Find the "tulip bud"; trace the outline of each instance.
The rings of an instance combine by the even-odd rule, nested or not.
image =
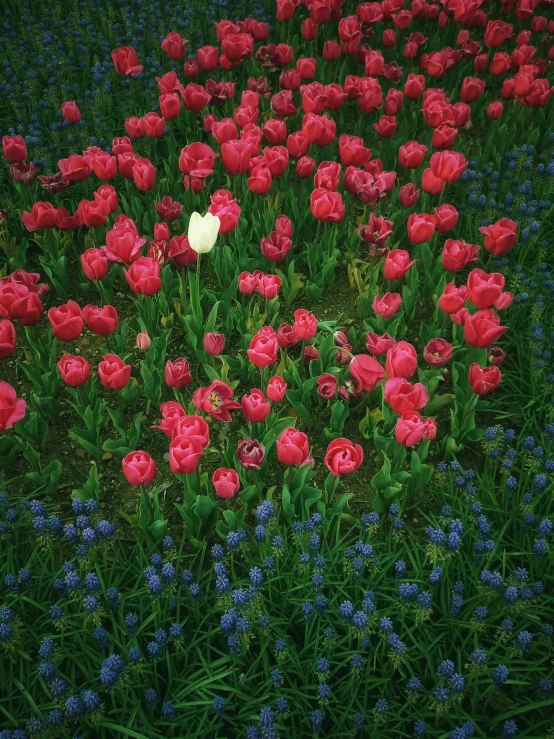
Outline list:
[[[146,331],[141,331],[143,332],[138,333],[136,339],[136,348],[145,351],[151,347],[151,341],[149,336]]]
[[[203,335],[203,348],[206,353],[211,356],[217,356],[223,353],[225,345],[225,337],[223,334],[215,332],[209,332]]]
[[[227,468],[219,468],[213,473],[212,482],[217,495],[222,498],[232,498],[239,489],[240,487],[240,481],[237,473],[235,470]]]

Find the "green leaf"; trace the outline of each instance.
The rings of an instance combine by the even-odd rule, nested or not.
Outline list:
[[[391,473],[391,465],[388,457],[384,454],[384,462],[382,467],[380,471],[374,475],[370,483],[372,487],[379,491],[383,490],[390,484],[391,478],[390,471]]]

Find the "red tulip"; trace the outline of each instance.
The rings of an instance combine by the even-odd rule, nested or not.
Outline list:
[[[263,151],[263,155],[266,163],[273,177],[278,177],[284,174],[288,164],[289,157],[288,150],[282,146],[276,146],[272,147],[265,147]]]
[[[314,180],[314,184],[316,188],[322,188],[332,192],[337,190],[340,182],[341,165],[337,162],[330,162],[321,162],[316,173]]]
[[[194,83],[187,84],[182,93],[183,101],[186,110],[196,114],[201,112],[210,101],[211,100],[211,96],[203,86]]]
[[[81,121],[82,117],[81,113],[77,104],[75,101],[67,101],[61,104],[61,111],[64,118],[68,123],[73,124],[77,123]]]
[[[185,413],[181,414],[181,406],[167,409],[165,406],[170,404],[163,404],[160,408],[164,417],[160,424],[160,428],[168,435],[172,438],[181,437],[193,438],[200,445],[201,449],[205,449],[209,445],[210,435],[210,428],[205,419],[197,415],[188,415]],[[167,431],[163,426],[168,423]]]
[[[219,233],[224,234],[229,233],[236,228],[241,213],[241,209],[236,200],[228,190],[220,189],[214,192],[210,199],[210,204],[207,211],[218,217],[220,222]]]
[[[297,161],[296,172],[299,178],[304,179],[309,178],[312,174],[315,167],[316,163],[314,159],[308,156],[303,156]],[[322,212],[324,212],[322,205],[319,210]],[[329,209],[332,210],[332,207]]]
[[[63,341],[75,341],[81,334],[84,326],[84,322],[80,307],[75,301],[69,300],[66,304],[51,308],[48,312],[48,319],[52,327],[53,335],[57,338]]]
[[[183,358],[179,358],[174,361],[167,360],[164,371],[164,377],[166,384],[170,387],[180,388],[185,387],[192,382],[192,377],[189,364],[187,360]]]
[[[295,346],[298,341],[298,337],[296,335],[292,326],[288,324],[281,324],[277,332],[277,341],[280,347],[284,349],[290,347]]]
[[[420,383],[412,384],[402,377],[396,377],[390,379],[385,383],[384,394],[385,399],[389,404],[394,412],[400,414],[410,411],[419,410],[427,404],[429,397],[426,388]]]
[[[432,141],[432,147],[439,149],[449,149],[454,143],[458,134],[458,128],[445,124],[443,124],[436,127],[433,132]]]
[[[82,314],[89,329],[94,333],[98,335],[105,336],[111,334],[116,330],[118,323],[118,317],[116,309],[113,306],[107,305],[101,308],[91,305],[87,305],[82,310]]]
[[[161,47],[170,59],[174,61],[179,61],[183,59],[185,55],[185,47],[187,40],[181,37],[179,33],[174,31],[169,33],[168,33],[161,43]]]
[[[201,445],[194,437],[180,436],[175,436],[169,444],[169,458],[171,471],[175,474],[190,474],[196,471],[203,452]]]
[[[243,173],[248,171],[252,154],[250,144],[246,141],[236,139],[225,142],[222,146],[222,162],[227,173],[234,175]]]
[[[497,120],[502,116],[504,108],[503,104],[499,101],[494,101],[489,104],[487,111],[487,117],[491,120]]]
[[[458,211],[454,206],[447,204],[443,204],[434,209],[434,215],[436,219],[436,230],[440,233],[446,233],[452,230],[458,221],[459,215]]]
[[[387,92],[385,103],[384,111],[387,116],[395,116],[401,108],[403,103],[403,93],[399,90],[392,88]]]
[[[150,296],[159,290],[161,286],[160,271],[160,265],[158,261],[150,257],[141,257],[131,264],[128,270],[124,271],[125,277],[130,287],[135,293]]]
[[[399,200],[400,204],[404,207],[413,207],[418,201],[420,192],[413,183],[408,183],[400,188],[399,195]]]
[[[499,20],[492,20],[487,23],[485,31],[485,44],[491,48],[495,48],[503,44],[506,40],[512,36],[513,32],[513,27],[512,25]]]
[[[444,268],[449,271],[457,271],[463,269],[469,264],[477,260],[480,247],[476,245],[467,243],[462,240],[456,239],[447,239],[444,244],[442,255],[442,264]]]
[[[271,410],[271,405],[266,399],[264,394],[260,389],[253,388],[248,395],[244,395],[241,400],[241,405],[243,414],[246,420],[252,423],[262,423],[267,417]]]
[[[0,381],[0,432],[6,431],[24,418],[26,411],[26,401],[21,398],[17,398],[16,390],[8,383],[4,381]]]
[[[133,166],[132,173],[134,182],[138,189],[144,192],[151,190],[155,185],[157,169],[147,158],[138,158]]]
[[[238,286],[240,294],[250,295],[258,290],[261,273],[257,271],[253,273],[247,272],[240,273],[238,279]]]
[[[10,173],[15,181],[26,186],[30,185],[34,181],[36,174],[36,168],[33,162],[18,161],[10,165]]]
[[[486,250],[492,253],[496,256],[502,256],[511,250],[517,239],[517,231],[518,227],[515,222],[507,218],[503,218],[490,226],[480,227],[479,231],[485,235],[484,246]]]
[[[167,241],[169,238],[169,226],[165,223],[154,223],[154,241]]]
[[[379,315],[385,318],[389,318],[397,312],[403,302],[400,294],[387,292],[380,298],[377,294],[374,298],[372,305],[373,309],[377,315]]]
[[[156,202],[155,204],[158,215],[166,221],[172,222],[178,219],[182,213],[184,207],[178,201],[174,201],[169,195],[165,195],[160,202]],[[169,230],[164,238],[169,239]],[[158,238],[155,233],[155,238]]]
[[[267,398],[271,401],[277,403],[281,401],[285,396],[287,388],[287,383],[278,374],[269,379],[266,390]],[[2,324],[0,322],[0,329]]]
[[[493,347],[489,349],[488,357],[488,361],[495,366],[501,366],[505,358],[505,352],[498,347]]]
[[[12,355],[15,350],[17,339],[16,331],[13,323],[8,319],[2,319],[0,322],[0,361]]]
[[[387,333],[380,336],[373,332],[368,332],[366,335],[366,346],[369,352],[375,356],[379,356],[387,353],[387,351],[395,344],[395,339]]]
[[[339,155],[342,163],[346,166],[353,165],[359,167],[364,166],[371,156],[371,150],[365,147],[362,138],[345,134],[342,134],[339,139]]]
[[[282,286],[282,280],[278,275],[267,274],[260,277],[258,290],[260,295],[265,299],[270,300],[274,299],[277,295]]]
[[[438,301],[438,305],[441,310],[448,314],[457,313],[464,305],[466,298],[467,290],[466,286],[456,287],[454,283],[447,283],[443,292]]]
[[[180,403],[173,401],[169,401],[161,404],[160,411],[162,418],[157,426],[153,426],[150,428],[158,428],[163,431],[164,434],[170,438],[176,435],[176,428],[179,421],[186,417],[186,412]],[[192,417],[203,421],[207,428],[206,422],[198,416]],[[209,438],[209,428],[208,430],[208,440]]]
[[[221,42],[223,52],[226,58],[231,62],[237,62],[251,57],[254,49],[254,40],[252,36],[248,34],[233,33],[235,34],[228,34]]]
[[[339,44],[335,41],[326,41],[323,46],[323,57],[326,61],[330,62],[334,61],[340,57],[341,53],[341,48]]]
[[[113,228],[106,233],[106,239],[107,245],[101,248],[108,260],[123,264],[129,265],[139,259],[141,255],[141,249],[147,240],[139,237],[138,230],[134,222],[122,214],[117,218]]]
[[[215,160],[219,155],[214,152],[209,145],[198,142],[189,145],[182,148],[179,157],[179,168],[182,173],[191,175],[194,171],[202,171],[210,174],[214,171]]]
[[[423,92],[425,85],[425,77],[422,75],[409,74],[405,83],[404,92],[405,97],[410,100],[417,100]]]
[[[123,178],[128,179],[133,179],[133,169],[134,165],[139,158],[137,154],[131,151],[132,152],[125,152],[117,156],[119,172]]]
[[[191,59],[186,61],[183,67],[183,71],[185,76],[190,79],[194,79],[198,77],[199,71],[199,64],[197,59]],[[218,62],[218,57],[216,60],[216,67]]]
[[[8,162],[18,162],[26,159],[27,155],[27,150],[25,140],[20,134],[13,137],[5,134],[2,139],[2,143],[3,153]]]
[[[126,119],[125,124],[125,129],[127,133],[130,137],[134,139],[138,139],[142,138],[145,134],[144,123],[143,119],[135,116],[131,116]]]
[[[287,139],[286,145],[290,155],[297,158],[303,157],[307,152],[309,147],[309,143],[306,137],[300,130],[289,135]]]
[[[422,178],[422,188],[426,193],[433,194],[437,194],[441,192],[445,186],[445,182],[439,178],[435,176],[430,168],[428,168],[423,171]]]
[[[88,249],[81,254],[81,265],[85,274],[89,280],[103,280],[108,273],[108,261],[100,249],[97,249],[93,248]]]
[[[137,334],[135,344],[136,348],[142,351],[145,351],[149,349],[151,345],[151,341],[149,336],[146,331],[142,331]]]
[[[128,384],[132,370],[131,366],[124,363],[119,356],[112,354],[106,354],[98,366],[98,374],[103,386],[108,389],[117,390],[121,390]]]
[[[119,206],[119,203],[117,193],[115,189],[112,185],[106,184],[98,187],[94,194],[94,200],[98,203],[102,203],[107,206],[109,214],[115,212]]]
[[[264,368],[273,364],[277,361],[278,349],[277,335],[272,327],[266,326],[258,331],[251,339],[247,354],[250,362],[259,368]]]
[[[50,228],[56,225],[58,211],[51,203],[43,202],[34,202],[31,212],[24,211],[21,216],[21,220],[28,231],[32,232],[44,228]]]
[[[81,356],[75,356],[64,354],[58,362],[57,367],[63,381],[68,385],[75,387],[81,386],[86,383],[90,376],[90,367],[88,362]]]
[[[130,47],[123,46],[111,51],[111,57],[117,73],[128,76],[135,76],[143,72],[144,67],[138,64],[138,57],[136,51]]]
[[[437,425],[435,420],[430,418],[423,420],[421,415],[416,411],[410,411],[401,415],[397,420],[395,431],[395,438],[398,443],[408,447],[414,446],[423,439],[430,440],[434,439],[436,435]]]
[[[427,146],[421,144],[414,140],[413,139],[400,147],[399,152],[399,163],[403,166],[411,169],[419,167],[422,163],[427,151]]]
[[[338,477],[343,475],[352,473],[359,468],[363,461],[364,457],[363,451],[360,445],[356,444],[345,438],[339,438],[332,441],[329,445],[326,452],[324,462],[330,473]]]
[[[285,214],[281,214],[283,215],[278,216],[275,223],[275,228],[278,235],[287,237],[288,238],[292,238],[293,232],[293,228],[291,220]]]
[[[302,35],[305,41],[315,40],[317,36],[318,26],[311,18],[307,18],[302,21]]]
[[[445,150],[431,155],[430,166],[432,172],[435,177],[446,182],[452,182],[456,181],[460,178],[462,173],[468,167],[468,162],[463,154],[449,150]]]
[[[390,378],[398,377],[407,378],[411,377],[415,372],[417,368],[417,353],[413,345],[405,341],[399,341],[387,351],[385,368],[387,373]]]
[[[287,428],[281,434],[276,443],[277,449],[277,455],[280,462],[289,466],[293,465],[302,466],[308,461],[309,455],[309,441],[306,434],[294,428]]]
[[[506,291],[501,293],[501,294],[494,303],[494,307],[498,310],[505,310],[509,308],[513,301],[514,295],[510,292]]]
[[[382,138],[391,138],[394,134],[398,128],[398,124],[397,120],[395,116],[387,115],[382,115],[378,122],[373,125],[373,127]]]
[[[231,417],[229,411],[241,408],[240,404],[232,399],[234,392],[230,386],[223,382],[215,379],[208,388],[198,388],[193,395],[193,402],[197,408],[209,414],[217,420],[224,422],[231,422]]]
[[[336,223],[341,222],[344,218],[346,210],[341,194],[338,192],[330,192],[323,188],[318,188],[313,191],[310,196],[310,209],[313,216],[319,221]]]
[[[176,236],[169,242],[169,256],[180,268],[196,262],[198,258],[198,254],[191,249],[187,235],[182,235],[180,236]]]
[[[211,132],[220,146],[230,140],[237,139],[239,134],[235,122],[230,118],[225,118],[220,121],[215,121],[211,128]]]
[[[475,346],[479,348],[488,348],[502,336],[509,328],[500,325],[500,319],[497,313],[491,309],[484,309],[466,317],[464,325],[464,337],[466,342],[471,346]]]
[[[329,373],[325,373],[317,378],[317,393],[322,397],[328,400],[332,400],[336,397],[346,400],[348,399],[348,394],[345,388],[341,387],[337,390],[337,384],[338,380],[335,375]]]
[[[475,77],[465,77],[460,88],[460,100],[466,104],[475,102],[483,93],[485,86],[485,81]]]
[[[469,274],[467,280],[467,297],[478,308],[482,309],[489,308],[494,305],[501,295],[505,284],[505,277],[499,273],[486,274],[482,269],[474,269]]]
[[[293,330],[295,335],[299,340],[304,341],[311,339],[317,334],[317,320],[314,315],[305,309],[299,309],[294,312],[294,323]]]
[[[240,482],[238,474],[235,470],[227,468],[219,468],[213,472],[212,483],[216,492],[219,497],[228,499],[233,497],[236,492],[240,489]]]
[[[225,335],[217,332],[209,332],[203,335],[203,346],[204,350],[208,355],[215,356],[222,354],[225,347]]]
[[[244,469],[255,470],[260,470],[265,457],[265,447],[256,440],[247,439],[243,439],[238,442],[236,454],[240,464]]]
[[[206,45],[196,49],[197,58],[200,68],[205,71],[213,71],[217,68],[219,60],[219,51],[217,47]]]
[[[302,78],[303,79],[311,79],[315,76],[317,65],[316,59],[312,58],[299,58],[296,63],[296,67]]]
[[[494,391],[501,381],[502,376],[498,366],[482,367],[474,362],[470,367],[468,377],[468,381],[472,388],[473,392],[479,395],[484,395]]]
[[[362,354],[353,357],[350,362],[349,367],[350,374],[360,385],[362,389],[369,392],[373,390],[384,377],[384,370],[381,364],[371,356]]]
[[[164,121],[164,125],[161,129],[159,136],[164,134],[165,120],[175,120],[179,116],[181,108],[181,100],[178,93],[173,92],[171,93],[166,93],[160,96],[159,101],[161,114],[164,117],[159,120]],[[145,124],[145,130],[148,136],[149,134],[147,128]]]
[[[406,250],[398,249],[389,251],[384,263],[383,271],[385,279],[389,280],[389,281],[401,279],[405,276],[412,265],[416,263],[417,260],[410,261],[410,255]]]
[[[76,154],[72,154],[67,158],[58,161],[58,166],[63,176],[71,182],[81,181],[89,177],[92,170],[92,163],[90,157],[86,157]]]
[[[425,347],[423,353],[424,358],[431,366],[441,366],[447,363],[452,357],[454,347],[445,340],[438,338],[429,341]]]
[[[420,244],[429,240],[434,234],[436,226],[436,220],[435,216],[427,214],[410,214],[407,224],[408,238],[412,244]]]

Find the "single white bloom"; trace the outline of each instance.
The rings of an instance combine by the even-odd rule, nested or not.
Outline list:
[[[208,212],[203,216],[196,211],[191,214],[188,230],[188,237],[190,246],[192,250],[199,254],[207,253],[211,251],[218,237],[220,226],[220,219],[212,214]]]

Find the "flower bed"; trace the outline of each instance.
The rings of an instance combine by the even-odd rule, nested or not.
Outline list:
[[[271,26],[260,13],[203,24],[190,43],[176,30],[155,39],[160,20],[151,8],[143,47],[107,29],[92,35],[105,56],[92,76],[114,99],[60,99],[51,147],[37,137],[38,119],[2,135],[5,204],[0,223],[0,459],[3,598],[0,633],[7,688],[0,705],[8,739],[28,735],[159,736],[189,725],[195,736],[376,736],[387,730],[403,736],[551,736],[552,644],[551,482],[552,478],[551,261],[554,136],[550,119],[553,16],[550,3],[384,3],[278,0]]]

